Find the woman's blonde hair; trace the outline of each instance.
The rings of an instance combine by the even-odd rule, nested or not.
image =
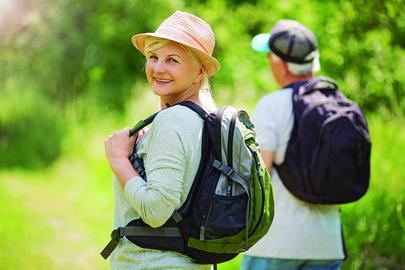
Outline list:
[[[200,98],[204,99],[208,99],[207,101],[214,103],[213,99],[208,75],[201,61],[195,53],[190,48],[179,43],[175,43],[178,45],[185,50],[185,51],[191,58],[193,63],[197,68],[201,67],[204,69],[204,73],[200,88]],[[167,44],[170,40],[154,37],[150,37],[145,40],[145,47],[144,52],[145,56]]]

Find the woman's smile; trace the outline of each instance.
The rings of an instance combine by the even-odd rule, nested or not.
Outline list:
[[[168,79],[164,79],[153,77],[154,80],[157,84],[162,85],[167,85],[173,81],[173,80]]]

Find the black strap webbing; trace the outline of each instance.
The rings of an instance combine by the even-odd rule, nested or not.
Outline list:
[[[120,242],[111,240],[110,241],[106,246],[101,252],[101,256],[105,259],[107,259],[114,250],[118,244]]]
[[[172,215],[172,217],[176,223],[178,223],[183,220],[183,219],[180,213],[176,210],[175,209]]]
[[[111,239],[104,249],[102,250],[101,255],[104,259],[107,259],[114,250],[118,244],[121,237],[122,237],[121,233],[122,229],[121,227],[112,231],[111,235]]]
[[[158,111],[144,120],[139,121],[130,131],[130,137],[145,127],[152,123],[154,119],[160,111]],[[201,118],[205,119],[207,114],[207,112],[198,105],[191,101],[185,101],[172,105],[182,105],[189,108],[190,109],[197,113]]]
[[[178,227],[167,227],[153,228],[149,227],[133,226],[129,226],[131,227],[126,227],[122,228],[123,230],[123,236],[146,236],[167,237],[181,237],[181,233]]]
[[[136,226],[130,226],[128,227],[121,227],[116,229],[112,231],[111,236],[111,240],[102,251],[100,254],[105,259],[107,259],[117,246],[120,239],[124,236],[142,236],[149,237],[147,236],[156,237],[181,237],[181,233],[178,227],[166,227],[156,228]]]
[[[160,111],[159,111],[155,113],[147,118],[147,119],[139,121],[130,131],[130,137],[132,136],[139,131],[148,125],[153,122],[154,119]]]
[[[181,105],[187,107],[196,113],[203,119],[205,119],[206,118],[208,113],[205,110],[195,103],[190,101],[184,101],[179,103],[176,105]]]

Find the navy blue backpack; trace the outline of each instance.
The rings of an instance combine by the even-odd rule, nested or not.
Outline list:
[[[358,105],[347,98],[339,91],[336,82],[328,78],[321,77],[307,81],[303,81],[293,84],[293,103],[294,123],[291,135],[286,151],[285,159],[283,163],[275,166],[283,183],[290,192],[297,197],[307,202],[321,204],[337,204],[353,202],[361,198],[367,191],[369,184],[371,143],[366,120]]]
[[[206,264],[217,264],[230,260],[251,247],[265,235],[270,227],[274,214],[274,208],[271,181],[270,176],[261,158],[259,148],[256,142],[255,130],[247,112],[228,106],[209,113],[191,101],[184,101],[173,106],[185,106],[199,115],[203,120],[201,156],[200,164],[189,193],[185,202],[180,208],[175,210],[167,222],[161,227],[153,228],[147,224],[140,218],[132,220],[124,227],[116,228],[111,234],[111,240],[100,254],[107,259],[124,236],[131,242],[143,248],[174,251],[190,257],[195,263]],[[146,169],[142,159],[137,153],[136,144],[130,160],[137,172],[147,181]],[[158,112],[140,122],[131,130],[131,134],[135,134],[153,121]]]

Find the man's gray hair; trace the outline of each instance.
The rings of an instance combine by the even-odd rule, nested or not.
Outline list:
[[[311,73],[315,73],[319,71],[320,69],[319,55],[318,51],[314,51],[310,54],[313,54],[313,61],[308,63],[302,64],[293,63],[285,61],[287,64],[288,71],[293,74],[298,76],[305,75]],[[271,55],[274,61],[279,61],[282,59],[273,53]]]

